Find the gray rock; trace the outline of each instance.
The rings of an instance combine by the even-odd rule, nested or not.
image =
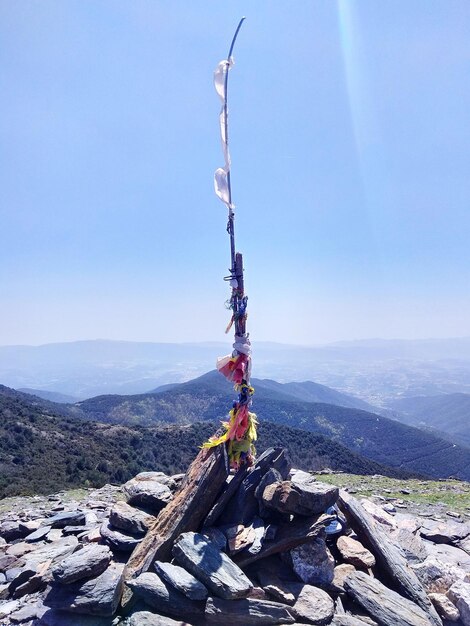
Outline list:
[[[439,615],[444,619],[449,621],[454,622],[458,621],[460,617],[460,613],[457,608],[445,594],[430,593],[429,596]]]
[[[295,620],[288,607],[282,604],[265,600],[247,599],[227,600],[212,597],[207,600],[205,614],[206,618],[209,623],[221,624],[222,623],[232,626],[245,626],[269,624],[293,624]]]
[[[327,585],[332,582],[334,575],[335,561],[326,545],[325,541],[321,536],[311,541],[290,550],[290,558],[293,570],[303,582],[315,585]]]
[[[284,481],[280,483],[274,483],[266,487],[263,492],[262,499],[264,505],[284,513],[304,515],[309,516],[323,512],[335,503],[339,494],[338,488],[331,485],[318,482],[312,478],[310,482],[302,482]]]
[[[192,600],[205,600],[208,596],[207,588],[197,579],[183,568],[173,564],[165,562],[156,561],[154,566],[158,575],[165,581],[179,591]]]
[[[334,613],[335,606],[333,601],[329,595],[324,591],[313,586],[309,585],[301,585],[300,590],[295,593],[296,599],[292,608],[294,615],[302,621],[304,620],[310,623],[320,626],[330,623]]]
[[[122,501],[118,501],[112,508],[109,519],[114,528],[137,535],[144,535],[147,531],[151,524],[155,521],[155,517]]]
[[[14,600],[4,603],[0,604],[0,619],[6,618],[20,607],[20,603],[18,600]]]
[[[122,532],[112,528],[109,522],[105,520],[100,528],[101,535],[108,545],[116,551],[127,552],[132,552],[137,545],[142,541],[142,536],[137,536]]]
[[[81,534],[85,534],[97,526],[89,526],[85,524],[86,525],[72,526],[73,525],[65,526],[62,530],[62,534],[65,536],[71,535],[75,535],[79,536]],[[53,530],[57,530],[59,529],[55,529]]]
[[[26,565],[18,571],[11,579],[9,586],[10,595],[13,595],[18,587],[22,585],[32,577],[36,574],[37,570],[35,566]]]
[[[66,526],[76,526],[85,524],[85,514],[80,511],[69,511],[65,512],[59,513],[51,517],[46,520],[48,526],[52,528],[63,528]]]
[[[21,522],[17,520],[16,521],[10,520],[4,520],[0,525],[0,536],[8,543],[9,543],[23,537],[27,534],[29,534],[29,530],[22,530],[20,526]]]
[[[42,526],[25,537],[25,542],[29,542],[30,543],[34,542],[39,541],[45,538],[51,530],[51,526]]]
[[[334,577],[331,583],[331,586],[327,587],[335,591],[340,593],[344,592],[344,582],[347,576],[355,571],[356,571],[354,566],[350,564],[341,564],[336,566],[334,570]]]
[[[137,611],[128,617],[127,624],[129,626],[188,626],[187,622],[176,621],[171,618],[146,611]]]
[[[424,611],[414,603],[386,587],[376,579],[369,576],[362,572],[356,572],[349,575],[344,582],[345,589],[350,597],[361,606],[377,621],[383,626],[431,626],[432,623]]]
[[[433,557],[428,557],[424,562],[411,566],[413,570],[425,588],[428,593],[445,593],[453,584],[459,580],[470,580],[470,575],[463,569],[457,566],[444,563]]]
[[[460,581],[458,581],[452,585],[447,594],[448,597],[458,609],[460,614],[460,618],[464,626],[470,626],[470,584]]]
[[[442,562],[457,566],[470,572],[470,555],[460,548],[445,544],[435,544],[432,542],[425,541],[426,550],[430,556],[432,556]]]
[[[256,516],[253,520],[251,527],[254,532],[254,540],[252,544],[247,548],[247,553],[254,555],[259,553],[263,545],[266,530],[262,518]]]
[[[97,578],[77,582],[67,585],[53,584],[49,592],[44,599],[44,604],[48,607],[74,613],[79,613],[97,616],[113,616],[118,606],[122,591],[123,565],[114,563]]]
[[[54,609],[51,609],[46,611],[38,621],[34,623],[34,626],[114,626],[114,621],[112,617],[103,617],[74,614],[72,617],[71,613]]]
[[[95,577],[101,574],[108,566],[113,555],[107,546],[95,544],[89,544],[66,558],[52,568],[52,574],[55,580],[64,584],[69,584],[86,578]]]
[[[160,472],[144,472],[129,481],[123,486],[123,490],[127,497],[129,504],[134,504],[144,506],[155,512],[159,512],[163,508],[172,500],[173,495],[168,485],[162,482],[164,475]]]
[[[11,583],[23,570],[24,565],[20,567],[16,567],[16,566],[5,571],[4,578],[6,583]]]
[[[405,529],[396,529],[391,532],[391,536],[402,552],[408,562],[414,564],[424,561],[428,555],[428,551],[426,547],[426,544],[420,536]]]
[[[455,544],[460,541],[465,539],[470,533],[470,523],[461,523],[449,521],[443,522],[439,522],[432,520],[425,520],[420,530],[421,535],[427,539],[436,543]]]
[[[5,572],[9,569],[16,567],[21,566],[21,562],[16,556],[10,555],[4,555],[0,557],[0,572]]]
[[[343,615],[335,615],[333,621],[331,622],[331,626],[369,626],[370,621],[364,621],[361,619],[345,614]],[[373,623],[376,624],[376,622]]]
[[[239,567],[224,553],[219,550],[216,545],[207,540],[204,536],[198,533],[189,532],[181,534],[173,546],[173,554],[179,564],[201,581],[216,595],[225,599],[234,599],[248,596],[253,586],[250,581]]]
[[[179,617],[202,614],[204,610],[204,603],[191,600],[160,578],[157,574],[146,572],[133,579],[126,582],[136,596],[141,598],[147,604],[158,611],[162,611],[171,615]]]

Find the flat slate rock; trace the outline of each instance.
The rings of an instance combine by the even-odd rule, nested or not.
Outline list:
[[[139,474],[124,485],[123,490],[127,497],[128,503],[147,507],[153,511],[158,512],[172,500],[173,496],[169,486],[162,481],[169,478],[159,472],[144,472]]]
[[[126,622],[128,626],[188,626],[187,622],[177,621],[171,618],[146,611],[140,611],[133,612],[128,618]]]
[[[265,487],[262,496],[262,501],[265,506],[279,511],[283,513],[296,514],[305,516],[309,516],[323,512],[335,503],[338,498],[339,492],[338,488],[334,486],[316,481],[312,477],[310,481],[305,480],[296,482],[292,481],[286,481],[274,483]]]
[[[63,584],[70,584],[86,578],[95,577],[104,572],[108,566],[112,558],[112,554],[108,546],[93,544],[89,544],[61,561],[52,570],[52,574],[55,580]]]
[[[146,572],[137,577],[126,582],[136,596],[141,598],[147,604],[158,611],[164,612],[174,616],[181,617],[199,614],[203,614],[204,610],[204,603],[190,600],[180,592],[160,578],[157,574]]]
[[[113,507],[110,513],[109,519],[112,526],[116,529],[138,535],[144,535],[150,526],[156,519],[154,516],[132,506],[123,501],[118,501]]]
[[[212,597],[208,599],[206,606],[205,616],[208,623],[212,623],[219,624],[223,623],[232,626],[247,626],[269,624],[293,624],[295,620],[289,607],[280,603],[264,600],[248,599],[228,600]]]
[[[252,589],[253,585],[243,572],[225,553],[221,552],[217,546],[199,533],[188,532],[180,535],[173,547],[173,554],[178,563],[191,573],[199,580],[205,584],[207,588],[220,598],[227,599],[234,599],[246,597]]]
[[[344,582],[344,586],[349,596],[369,613],[382,626],[431,626],[432,623],[424,611],[414,603],[386,587],[376,579],[369,576],[362,572],[356,572],[349,575]]]
[[[26,555],[27,557],[28,565],[33,563],[37,565],[49,560],[54,564],[60,559],[65,557],[73,553],[77,549],[79,544],[78,539],[74,536],[71,536],[62,538],[55,542],[47,544],[36,549],[32,552]]]
[[[50,517],[45,520],[48,526],[52,528],[63,528],[66,526],[70,526],[85,525],[85,514],[81,511],[68,511],[66,512],[62,512]]]
[[[78,613],[97,616],[112,616],[117,609],[121,595],[123,576],[123,568],[121,564],[113,563],[99,577],[66,585],[54,583],[44,599],[44,605],[55,609],[64,610],[71,613]]]
[[[165,581],[179,591],[192,600],[205,600],[208,596],[208,590],[204,585],[191,574],[181,567],[167,562],[156,561],[154,566],[158,575]]]
[[[114,617],[103,617],[83,615],[76,614],[72,616],[71,613],[54,609],[48,609],[38,621],[34,622],[34,626],[113,626]]]
[[[465,539],[470,533],[470,523],[461,523],[449,521],[445,522],[440,522],[432,520],[425,520],[420,529],[420,534],[427,539],[436,543],[455,544],[460,541]]]
[[[142,536],[122,532],[113,528],[108,520],[105,520],[100,527],[100,533],[103,538],[110,547],[117,551],[131,553],[142,540]]]
[[[28,543],[39,541],[45,538],[51,530],[53,528],[50,526],[43,526],[41,527],[40,527],[36,530],[32,532],[25,537],[25,542],[30,542]]]

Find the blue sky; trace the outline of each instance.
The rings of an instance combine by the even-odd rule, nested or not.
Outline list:
[[[466,0],[403,0],[211,1],[151,0],[2,0],[0,7],[1,94],[0,207],[0,344],[49,342],[91,338],[161,341],[221,340],[229,316],[223,305],[228,293],[222,278],[227,272],[229,258],[225,208],[213,193],[213,171],[223,163],[218,132],[219,102],[212,85],[213,69],[225,55],[240,16],[247,17],[238,39],[230,82],[230,135],[238,249],[244,253],[250,312],[249,324],[253,339],[310,344],[365,337],[436,337],[470,335],[469,247],[470,205],[470,3]]]

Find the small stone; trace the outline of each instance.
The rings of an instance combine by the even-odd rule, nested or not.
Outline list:
[[[296,593],[296,600],[292,608],[297,617],[310,623],[321,626],[330,622],[334,614],[334,603],[331,597],[323,590],[310,585],[300,585],[300,593]]]
[[[443,522],[437,522],[433,520],[425,520],[420,530],[421,535],[430,540],[436,543],[441,543],[454,544],[459,541],[465,539],[470,533],[470,524],[468,523],[464,524],[451,521]]]
[[[345,561],[359,568],[370,568],[374,566],[376,562],[373,554],[368,550],[358,541],[346,536],[340,536],[337,542],[337,546],[341,554]]]
[[[100,528],[101,535],[108,545],[116,551],[128,552],[132,552],[142,539],[142,536],[137,536],[122,532],[112,528],[109,522],[105,520]]]
[[[461,517],[460,513],[453,511],[447,511],[446,514],[447,515],[450,517],[455,518],[461,518]]]
[[[224,553],[219,550],[216,545],[207,540],[204,536],[198,533],[189,532],[181,534],[173,546],[173,554],[179,564],[201,581],[217,596],[227,599],[234,599],[247,596],[253,586],[241,569]]]
[[[21,562],[19,560],[15,555],[6,555],[0,556],[0,572],[4,572],[15,567],[21,566]]]
[[[251,526],[246,527],[240,524],[240,525],[231,526],[225,529],[225,534],[227,538],[229,554],[235,554],[250,546],[254,541],[256,537],[256,534],[254,530]]]
[[[325,539],[318,537],[313,540],[290,550],[290,557],[294,571],[303,582],[311,584],[328,585],[333,580],[335,563],[334,559],[326,545]]]
[[[137,535],[144,535],[147,531],[151,524],[155,521],[155,517],[122,501],[118,501],[113,507],[111,511],[109,520],[114,528]]]
[[[208,596],[207,588],[198,580],[183,568],[173,564],[165,562],[156,561],[154,565],[158,575],[165,581],[179,591],[192,600],[205,600]]]
[[[408,562],[413,564],[422,562],[427,558],[428,552],[424,540],[417,534],[412,533],[404,529],[395,529],[391,531],[390,536],[395,544],[399,547]]]
[[[470,626],[470,584],[460,581],[454,583],[447,593],[447,597],[452,601],[459,611],[461,620],[465,626]]]
[[[295,601],[295,597],[288,585],[283,582],[274,572],[268,569],[262,569],[257,572],[258,579],[264,590],[270,595],[281,602],[286,604],[293,605]]]
[[[434,593],[430,593],[429,597],[434,605],[439,615],[444,619],[452,622],[456,622],[460,619],[460,615],[459,611],[455,605],[449,600],[446,595],[442,594]]]
[[[356,571],[354,566],[350,564],[346,564],[341,564],[335,567],[334,571],[334,575],[333,579],[331,583],[331,587],[339,592],[344,592],[344,582],[347,576],[352,573]]]
[[[89,544],[66,558],[52,568],[52,574],[55,580],[65,584],[69,584],[86,578],[95,577],[101,574],[108,566],[111,560],[112,556],[110,549],[106,546],[94,544]]]
[[[224,623],[233,626],[245,626],[269,624],[293,624],[295,620],[288,607],[279,603],[264,600],[248,599],[228,600],[212,597],[207,600],[205,615],[208,622],[217,624]]]

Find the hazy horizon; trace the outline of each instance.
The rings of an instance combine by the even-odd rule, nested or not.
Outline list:
[[[299,0],[292,7],[283,0],[206,2],[128,0],[8,1],[0,3],[0,30],[3,58],[0,88],[5,95],[0,104],[1,160],[0,345],[38,345],[100,336],[114,340],[172,342],[231,341],[223,334],[230,316],[224,305],[230,293],[222,279],[230,262],[225,209],[213,192],[213,172],[222,162],[218,124],[219,102],[212,84],[213,70],[226,53],[240,16],[247,15],[235,49],[235,64],[230,77],[230,130],[237,247],[244,254],[249,310],[248,326],[253,340],[317,346],[350,339],[470,336],[470,180],[467,173],[470,160],[470,82],[470,4],[464,0],[378,3],[374,0]]]

